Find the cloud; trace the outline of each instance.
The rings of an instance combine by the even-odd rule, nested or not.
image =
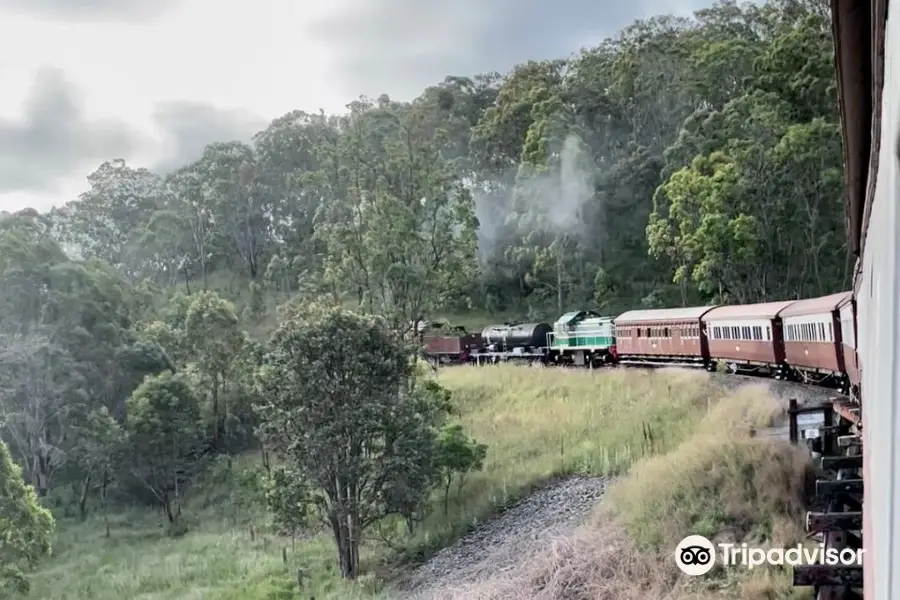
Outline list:
[[[0,0],[0,8],[30,15],[70,21],[140,21],[161,16],[180,4],[183,0],[19,0]]]
[[[253,135],[268,125],[267,120],[248,111],[240,110],[219,109],[211,105],[197,102],[177,101],[158,105],[153,115],[153,119],[164,133],[165,139],[165,155],[153,168],[161,172],[167,172],[200,158],[206,145],[215,142],[241,141],[248,142]]]
[[[711,4],[711,0],[652,1],[624,2],[620,0],[494,0],[490,3],[479,0],[343,0],[328,16],[316,20],[310,27],[309,34],[327,42],[335,56],[334,68],[344,92],[354,96],[363,93],[370,95],[386,92],[401,99],[417,95],[423,87],[440,81],[446,75],[468,75],[493,70],[504,72],[516,64],[530,59],[565,58],[586,43],[599,43],[636,19],[667,12],[685,13]]]
[[[18,120],[0,118],[0,193],[15,191],[56,191],[60,183],[83,170],[89,163],[117,157],[129,157],[147,148],[149,141],[122,121],[111,119],[90,120],[84,114],[80,96],[59,68],[44,67],[39,70],[23,105],[24,118]]]

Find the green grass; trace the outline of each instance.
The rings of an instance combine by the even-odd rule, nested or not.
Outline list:
[[[450,368],[440,371],[440,381],[453,391],[460,419],[472,436],[489,445],[484,471],[471,475],[460,497],[453,496],[446,516],[437,497],[418,534],[402,542],[408,550],[404,557],[421,559],[546,480],[557,475],[574,473],[595,474],[622,473],[637,460],[675,449],[701,427],[698,417],[716,406],[725,393],[704,374],[675,371],[581,371],[503,366]],[[229,492],[220,485],[196,490],[186,512],[192,521],[189,533],[181,538],[166,537],[159,515],[147,509],[115,514],[110,538],[104,537],[102,521],[94,517],[84,523],[61,520],[53,555],[32,578],[33,597],[48,600],[100,599],[274,599],[288,598],[345,599],[373,597],[379,590],[374,573],[383,573],[386,559],[397,569],[396,555],[370,542],[362,556],[367,574],[360,583],[346,584],[338,579],[332,542],[325,535],[298,542],[292,551],[290,539],[250,532],[249,512],[233,523]],[[259,457],[248,454],[236,468],[258,465]],[[295,583],[298,568],[305,573],[302,591]]]
[[[210,513],[198,515],[205,519],[182,538],[167,537],[159,518],[150,511],[133,510],[117,514],[112,518],[111,537],[106,539],[101,519],[91,519],[84,523],[69,521],[60,521],[53,559],[32,581],[32,597],[46,600],[129,599],[155,600],[174,599],[269,600],[311,597],[361,598],[370,596],[371,581],[364,581],[356,585],[342,585],[334,573],[333,551],[329,539],[320,537],[297,544],[298,552],[290,552],[290,543],[282,539],[256,534],[251,537],[249,528],[233,529]],[[305,573],[303,596],[297,596],[296,573],[299,568]],[[282,549],[287,549],[287,563],[283,561]]]

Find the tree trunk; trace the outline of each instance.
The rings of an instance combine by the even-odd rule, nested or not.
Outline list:
[[[189,272],[187,267],[186,264],[183,270],[187,295],[190,296],[191,294],[189,274]]]
[[[338,553],[340,569],[342,578],[349,579],[355,579],[356,572],[353,566],[349,527],[346,514],[340,514],[333,510],[329,518],[336,544]]]
[[[445,517],[448,513],[449,509],[449,491],[451,486],[452,480],[452,476],[449,476],[446,481],[444,489],[444,496],[443,507]]]
[[[212,397],[212,412],[214,432],[213,435],[213,446],[218,450],[220,434],[219,427],[219,379],[217,374],[213,376]]]
[[[104,520],[105,530],[105,537],[110,538],[110,526],[108,517],[107,494],[109,479],[109,473],[104,471],[100,493],[101,497],[101,503]]]
[[[173,509],[171,499],[168,493],[164,493],[162,497],[163,505],[166,517],[170,524],[174,524],[176,519]]]
[[[92,479],[92,474],[90,471],[83,480],[82,485],[79,502],[79,513],[82,521],[86,519],[87,515],[86,510],[86,506],[89,487]]]

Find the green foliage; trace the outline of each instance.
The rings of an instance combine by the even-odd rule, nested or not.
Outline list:
[[[330,526],[336,542],[343,577],[353,579],[359,574],[359,546],[364,530],[383,518],[404,508],[395,505],[396,491],[400,486],[426,486],[430,478],[415,476],[422,465],[431,465],[428,454],[433,447],[433,428],[439,416],[432,394],[411,393],[409,385],[413,370],[409,349],[397,343],[380,319],[360,316],[340,308],[324,309],[312,307],[305,318],[294,316],[282,323],[273,335],[269,352],[260,371],[260,436],[267,447],[283,460],[285,467],[309,487],[309,495]],[[292,502],[302,494],[295,489],[288,495]]]
[[[136,389],[127,402],[127,443],[131,471],[160,503],[171,525],[179,525],[183,493],[200,469],[202,462],[198,455],[203,437],[199,404],[192,389],[182,376],[165,373],[149,377]]]
[[[309,487],[302,475],[283,468],[276,468],[272,473],[267,483],[266,492],[267,504],[273,518],[273,524],[277,529],[290,535],[293,540],[298,531],[309,524],[313,513],[313,503]]]
[[[455,476],[457,479],[457,495],[461,494],[468,473],[482,470],[487,450],[487,445],[478,443],[474,440],[469,438],[461,424],[446,424],[441,428],[437,440],[437,448],[435,464],[443,488],[444,500],[444,514],[448,513],[450,488]]]
[[[24,483],[20,468],[14,464],[6,444],[0,440],[0,589],[6,593],[14,592],[27,593],[30,585],[24,574],[35,568],[39,559],[49,555],[51,550],[51,540],[54,528],[54,520],[48,511],[40,506],[33,488]]]

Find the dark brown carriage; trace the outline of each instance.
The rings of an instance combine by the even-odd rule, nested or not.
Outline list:
[[[703,333],[702,316],[715,307],[710,306],[628,311],[615,319],[616,343],[617,354],[620,362],[669,363],[706,363],[706,339]]]
[[[848,378],[849,389],[845,391],[858,399],[861,376],[861,367],[858,356],[856,335],[857,327],[857,305],[852,293],[848,293],[847,297],[839,303],[838,308],[841,336],[841,350],[844,362],[844,370]]]
[[[785,370],[782,328],[780,312],[794,303],[793,301],[781,301],[755,304],[717,307],[704,315],[703,320],[708,338],[709,356],[712,362],[722,360],[731,365],[733,370],[773,371],[778,378]]]
[[[482,346],[481,334],[467,332],[465,328],[460,326],[453,327],[442,323],[426,323],[421,326],[421,339],[427,359],[445,364],[462,363],[467,362],[471,353]]]
[[[784,331],[785,360],[794,374],[804,379],[814,377],[835,376],[842,379],[846,371],[842,338],[840,306],[853,297],[849,291],[822,297],[796,301],[781,313]]]

